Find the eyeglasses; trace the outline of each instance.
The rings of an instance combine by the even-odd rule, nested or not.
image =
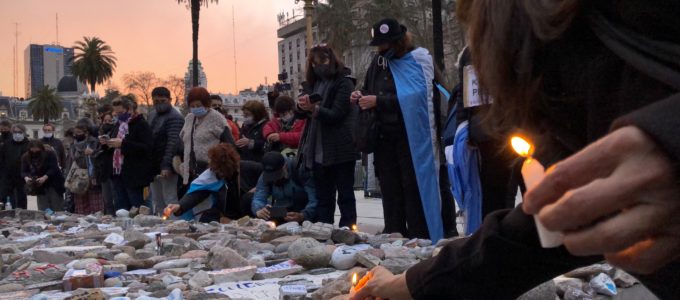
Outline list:
[[[327,48],[328,46],[328,44],[326,43],[319,43],[321,44],[317,44],[312,47],[313,48]]]

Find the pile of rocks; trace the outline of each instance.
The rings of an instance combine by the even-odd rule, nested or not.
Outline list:
[[[48,216],[38,211],[14,210],[0,212],[0,268],[0,299],[258,299],[278,299],[283,296],[287,299],[345,299],[349,292],[351,275],[356,273],[361,276],[372,267],[382,265],[396,273],[401,273],[420,260],[430,258],[442,244],[435,246],[428,240],[408,240],[397,234],[368,234],[321,223],[288,223],[277,226],[273,223],[246,217],[228,224],[212,223],[208,224],[192,223],[181,220],[165,220],[149,214],[149,208],[143,207],[131,211],[119,210],[115,217],[98,214],[86,216],[59,213]]]

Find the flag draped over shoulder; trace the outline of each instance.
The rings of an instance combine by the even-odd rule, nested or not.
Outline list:
[[[430,238],[434,243],[443,238],[443,226],[441,214],[441,197],[439,187],[439,151],[436,132],[433,101],[433,88],[434,70],[432,58],[428,51],[423,48],[417,48],[400,58],[390,60],[389,65],[394,79],[397,92],[397,96],[404,119],[411,155],[423,208],[429,232]]]
[[[187,194],[190,194],[197,191],[209,191],[216,194],[221,188],[225,186],[225,182],[217,177],[213,171],[207,168],[204,172],[199,175],[196,179],[192,181]],[[212,208],[216,204],[214,195],[207,198],[191,210],[189,210],[182,215],[182,219],[187,220],[193,220],[195,216],[208,209]]]

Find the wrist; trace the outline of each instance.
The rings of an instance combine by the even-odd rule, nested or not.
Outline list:
[[[403,299],[410,298],[410,293],[406,280],[406,273],[403,273],[398,275],[394,276],[390,283],[391,291],[392,289],[395,293],[396,299]]]

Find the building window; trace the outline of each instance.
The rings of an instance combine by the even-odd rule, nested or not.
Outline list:
[[[289,56],[289,61],[292,62],[293,58],[292,52]]]
[[[301,63],[300,65],[298,62],[297,67],[298,72],[301,72]]]
[[[290,74],[292,75],[294,70],[292,65],[290,68]]]
[[[26,120],[28,116],[28,114],[26,110],[21,110],[19,114],[19,119],[22,120]]]
[[[300,52],[298,49],[297,54],[297,59],[299,62],[300,58]]]
[[[289,50],[292,50],[292,41],[290,41],[289,44]]]
[[[300,43],[300,38],[297,38],[296,41],[296,45],[299,49]]]
[[[39,130],[35,129],[33,131],[33,139],[37,139],[38,137],[38,131]]]
[[[285,66],[285,57],[282,57],[282,66]]]

